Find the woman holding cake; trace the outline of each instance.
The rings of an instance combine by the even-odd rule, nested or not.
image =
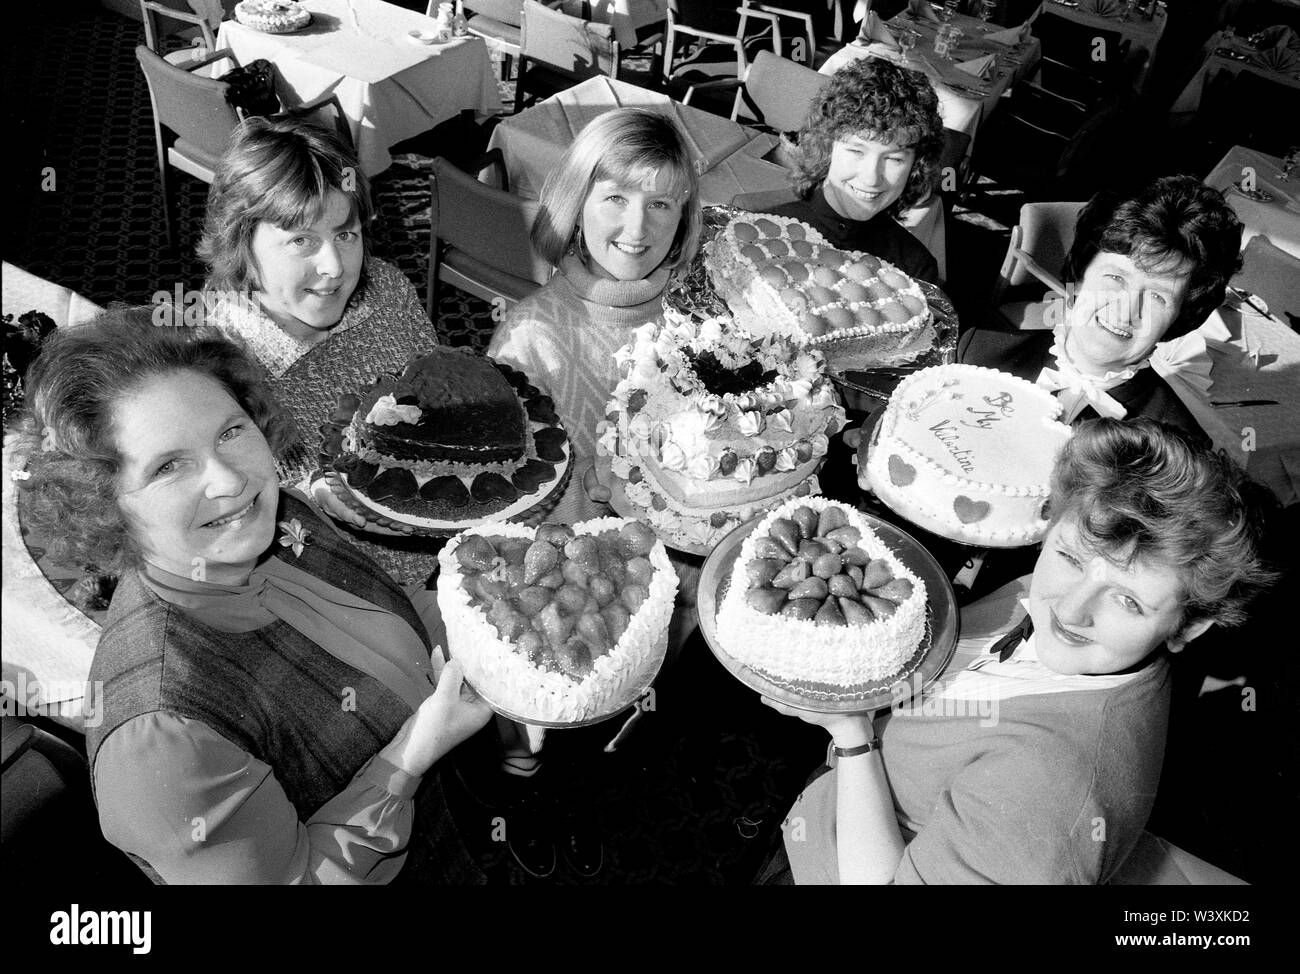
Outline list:
[[[274,458],[292,431],[252,361],[215,331],[151,327],[149,312],[121,311],[50,337],[29,376],[28,479],[31,515],[65,558],[122,573],[89,675],[104,688],[103,720],[88,729],[87,749],[103,833],[158,882],[177,883],[476,883],[484,878],[457,837],[434,769],[447,753],[485,724],[491,711],[462,689],[460,663],[433,670],[432,592],[414,600],[348,543],[301,493],[280,489]]]
[[[965,610],[956,661],[920,698],[872,716],[819,715],[767,703],[831,732],[835,768],[812,781],[787,818],[786,863],[776,855],[763,880],[809,883],[1099,883],[1111,877],[1133,847],[1150,813],[1160,773],[1169,707],[1169,656],[1212,625],[1240,625],[1248,602],[1273,580],[1261,560],[1262,519],[1243,476],[1230,461],[1201,449],[1183,434],[1150,421],[1095,420],[1080,427],[1058,459],[1053,478],[1052,524],[1027,589],[1022,580]]]
[[[317,444],[311,438],[335,407],[339,393],[367,389],[377,375],[438,341],[416,289],[399,270],[369,254],[369,229],[374,213],[367,180],[353,151],[334,132],[301,119],[254,118],[241,124],[217,168],[210,194],[199,253],[208,266],[205,320],[242,345],[270,372],[277,398],[291,409],[302,439],[279,460],[285,482],[303,487],[313,468]],[[317,493],[335,515],[355,519],[325,491]]]
[[[1242,225],[1221,194],[1189,176],[1164,177],[1125,198],[1100,193],[1081,211],[1062,275],[1070,297],[1044,303],[1044,319],[1049,329],[1008,330],[976,327],[962,336],[958,348],[958,361],[1003,370],[1053,390],[1066,408],[1062,420],[1072,422],[1102,416],[1114,418],[1149,417],[1204,439],[1200,426],[1167,383],[1149,365],[1156,344],[1193,332],[1222,304],[1229,281],[1239,268]]]
[[[774,214],[799,219],[818,229],[836,248],[865,252],[892,263],[910,276],[938,285],[939,277],[936,257],[892,218],[930,195],[937,173],[943,128],[936,95],[925,76],[876,58],[853,61],[835,72],[799,133],[797,158],[791,176],[799,200],[774,208]]]

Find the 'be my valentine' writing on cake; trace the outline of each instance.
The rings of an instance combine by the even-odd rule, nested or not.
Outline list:
[[[873,433],[866,464],[867,483],[883,502],[915,523],[939,535],[970,544],[993,547],[1013,547],[1033,544],[1047,532],[1051,472],[1058,452],[1072,432],[1058,417],[1062,406],[1050,393],[1031,383],[999,371],[967,365],[946,365],[919,371],[898,385]]]

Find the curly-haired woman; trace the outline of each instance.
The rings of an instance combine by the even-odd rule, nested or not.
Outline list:
[[[1162,763],[1169,708],[1169,658],[1212,625],[1240,625],[1250,601],[1275,578],[1261,560],[1263,510],[1244,476],[1226,457],[1205,451],[1180,432],[1152,421],[1097,419],[1081,425],[1056,462],[1051,500],[1053,522],[1027,588],[1016,582],[965,611],[956,663],[918,699],[877,716],[817,715],[765,703],[829,730],[836,768],[812,781],[791,813],[784,847],[791,871],[775,856],[763,879],[804,883],[1099,883],[1114,875],[1139,838],[1153,804]]]
[[[866,58],[848,63],[834,74],[799,132],[798,155],[791,177],[799,199],[774,209],[775,214],[800,219],[817,228],[835,247],[866,252],[893,263],[909,275],[938,285],[938,261],[918,240],[891,218],[929,195],[937,173],[943,133],[937,98],[926,77],[879,59]]]
[[[160,883],[385,883],[395,879],[471,883],[484,879],[454,831],[434,770],[439,759],[485,724],[491,713],[478,699],[464,696],[457,662],[435,674],[430,627],[441,630],[427,592],[409,596],[338,534],[303,495],[279,487],[274,458],[291,433],[256,364],[212,329],[152,328],[149,312],[119,311],[50,338],[27,378],[31,411],[26,430],[31,518],[62,560],[122,573],[89,677],[103,687],[103,719],[86,733],[93,785],[104,835]]]

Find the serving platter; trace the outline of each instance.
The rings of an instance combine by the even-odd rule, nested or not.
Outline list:
[[[705,562],[700,578],[697,607],[702,635],[717,659],[739,682],[768,698],[797,709],[824,714],[863,714],[906,701],[940,676],[955,652],[960,624],[955,592],[939,565],[930,553],[906,532],[866,512],[859,512],[886,546],[925,583],[928,596],[926,633],[913,656],[900,669],[873,683],[844,688],[799,681],[787,681],[744,664],[727,653],[719,637],[716,615],[728,588],[741,545],[762,519],[758,518],[736,529],[718,544]]]

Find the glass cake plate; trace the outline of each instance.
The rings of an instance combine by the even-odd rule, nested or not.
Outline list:
[[[743,684],[766,697],[795,708],[818,713],[843,714],[867,713],[905,701],[920,692],[941,674],[955,653],[960,624],[955,592],[936,560],[922,545],[906,533],[869,513],[858,512],[882,541],[906,567],[924,581],[929,596],[926,633],[913,656],[896,671],[870,684],[844,688],[801,681],[788,681],[754,669],[730,656],[721,644],[717,628],[717,612],[726,593],[743,543],[762,518],[757,518],[736,529],[717,545],[702,567],[697,604],[701,630],[711,650],[724,667]]]

